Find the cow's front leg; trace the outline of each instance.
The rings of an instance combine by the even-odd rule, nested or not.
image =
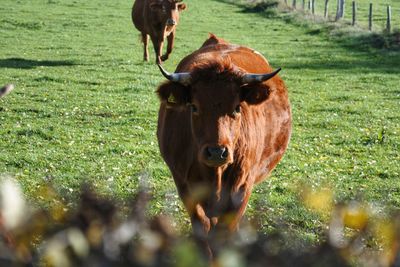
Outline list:
[[[144,61],[149,61],[148,43],[149,37],[146,33],[142,33],[142,41],[144,45],[144,52],[143,57]]]
[[[154,40],[153,38],[152,42],[153,41],[154,48],[156,56],[156,64],[161,64],[162,62],[161,57],[163,46],[163,40]]]
[[[226,220],[227,225],[230,232],[234,232],[238,230],[238,226],[241,219],[246,209],[251,193],[253,185],[254,184],[250,183],[245,182],[239,186],[235,186],[231,193],[231,201],[233,210],[234,211],[230,214],[234,216],[230,216],[228,220]]]
[[[203,208],[200,204],[196,204],[193,209],[190,216],[191,218],[192,227],[193,233],[197,243],[199,244],[199,246],[205,257],[211,260],[213,256],[208,240],[208,233],[210,232],[211,226],[211,222],[210,220],[205,213],[204,209]]]
[[[210,245],[209,233],[216,223],[215,218],[210,218],[207,209],[209,205],[207,201],[209,195],[210,190],[209,185],[198,182],[191,182],[187,183],[181,181],[190,180],[185,178],[180,178],[177,174],[174,177],[178,191],[180,197],[190,217],[192,228],[192,232],[196,242],[200,250],[205,258],[212,261],[213,255]]]
[[[171,32],[169,36],[167,37],[167,41],[168,41],[166,54],[164,54],[161,58],[162,61],[164,61],[168,59],[170,54],[171,54],[172,51],[174,46],[174,38],[175,32],[173,32],[175,31]]]
[[[196,204],[192,215],[191,218],[193,226],[193,230],[196,236],[197,236],[201,238],[206,238],[210,230],[211,226],[211,222],[210,220],[205,213],[204,209],[203,208],[200,204]]]

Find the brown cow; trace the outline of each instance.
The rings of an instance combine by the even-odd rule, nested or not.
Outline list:
[[[173,48],[176,28],[179,21],[179,12],[187,8],[185,4],[178,0],[136,0],[133,5],[132,12],[132,20],[134,25],[141,33],[144,46],[144,60],[148,61],[149,57],[148,52],[148,41],[150,36],[156,55],[156,63],[160,64],[163,61],[167,60]],[[162,56],[161,56],[163,49],[164,38],[168,39],[167,52]]]
[[[180,196],[190,216],[194,234],[205,243],[216,234],[234,232],[244,212],[254,185],[260,182],[268,176],[281,159],[288,145],[291,133],[291,111],[286,88],[280,77],[276,76],[280,69],[273,71],[268,62],[261,54],[247,47],[231,44],[211,34],[209,39],[197,50],[183,59],[173,74],[169,74],[159,65],[161,71],[168,81],[160,85],[157,92],[161,101],[159,112],[157,136],[161,153],[172,174]],[[214,250],[207,247],[209,253]]]

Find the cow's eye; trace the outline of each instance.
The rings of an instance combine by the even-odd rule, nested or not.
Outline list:
[[[233,115],[235,115],[240,114],[241,110],[241,106],[239,105],[237,105],[233,113]]]
[[[198,113],[198,109],[196,105],[192,104],[190,104],[190,108],[192,113]]]

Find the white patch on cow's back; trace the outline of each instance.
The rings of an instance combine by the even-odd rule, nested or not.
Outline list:
[[[258,55],[265,60],[265,61],[269,66],[269,63],[267,59],[259,52],[255,50],[253,50],[253,54],[254,53]]]

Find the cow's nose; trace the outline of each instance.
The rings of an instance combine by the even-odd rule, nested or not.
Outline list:
[[[225,147],[207,147],[206,152],[207,152],[208,160],[223,160],[227,159],[228,155],[228,149]]]
[[[173,19],[168,19],[166,23],[169,27],[170,26],[176,25],[176,21]]]

